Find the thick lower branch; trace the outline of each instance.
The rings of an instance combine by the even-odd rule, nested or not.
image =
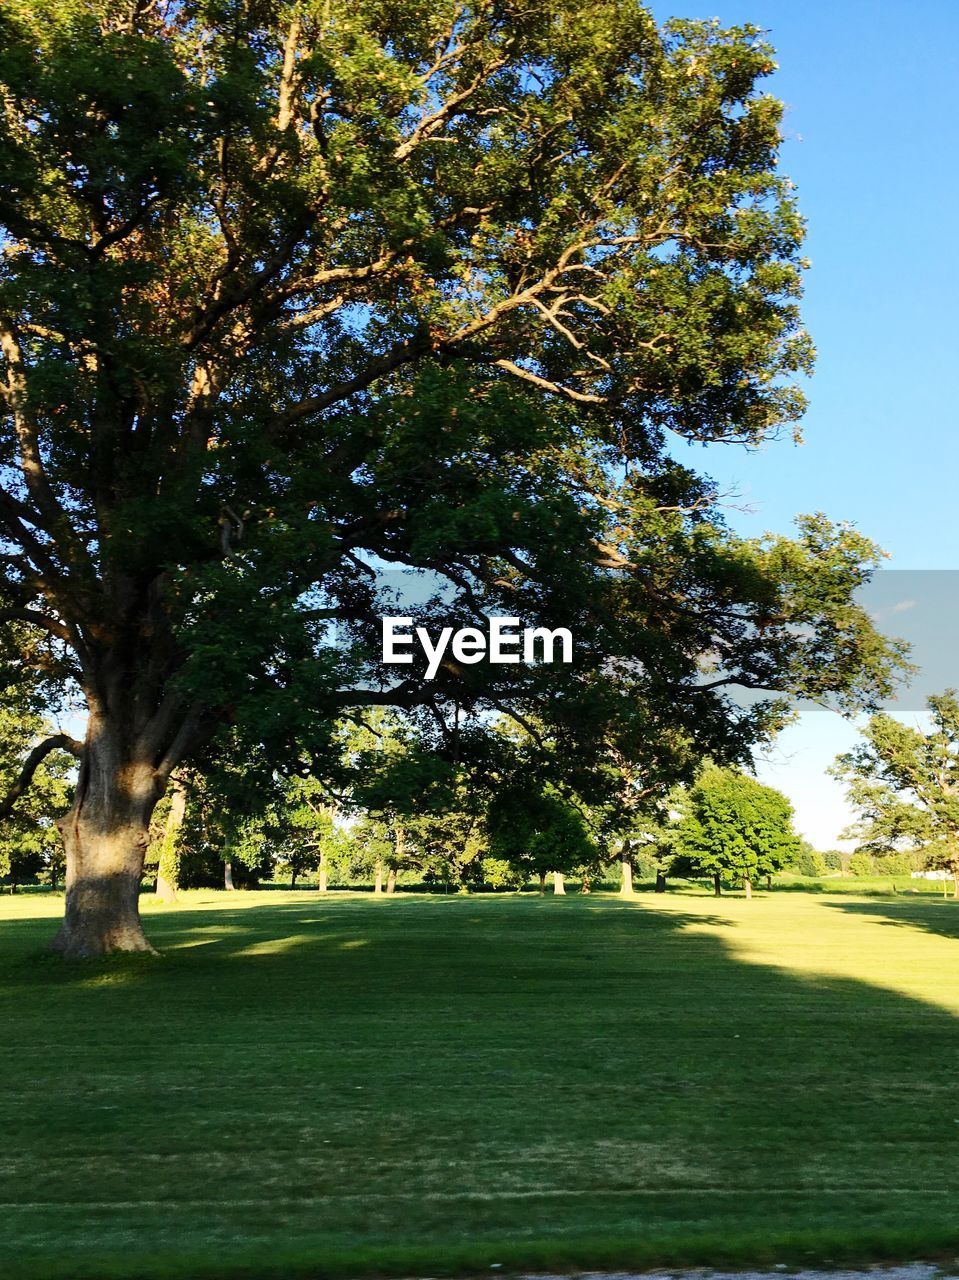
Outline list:
[[[34,747],[25,760],[17,780],[0,803],[0,820],[7,818],[16,803],[28,789],[36,771],[45,758],[55,750],[60,749],[79,757],[83,748],[79,741],[64,733],[53,735]]]

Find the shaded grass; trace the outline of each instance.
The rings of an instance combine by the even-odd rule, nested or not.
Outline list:
[[[5,1276],[273,1276],[475,1271],[493,1267],[626,1266],[929,1256],[959,1249],[953,1202],[959,1153],[959,1112],[953,1103],[959,1054],[959,905],[941,900],[783,895],[744,900],[486,897],[319,895],[193,893],[176,910],[149,905],[147,931],[165,954],[70,966],[41,952],[58,904],[36,898],[0,903],[0,1022],[6,1043],[0,1105],[0,1272]]]

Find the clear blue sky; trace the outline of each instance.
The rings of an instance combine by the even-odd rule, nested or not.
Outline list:
[[[959,0],[707,0],[655,5],[657,16],[718,17],[724,26],[750,21],[769,29],[780,70],[767,84],[787,105],[782,169],[797,183],[800,205],[809,225],[805,318],[819,352],[801,448],[784,441],[752,454],[734,446],[697,450],[690,459],[751,507],[751,513],[730,512],[731,523],[746,534],[787,530],[796,512],[819,510],[854,522],[890,554],[890,570],[959,569],[959,405],[956,400],[959,353]],[[856,740],[855,730],[827,712],[813,712],[785,734],[759,774],[791,795],[802,830],[821,847],[831,847],[847,816],[839,788],[822,773],[835,754]],[[888,628],[908,635],[904,612]],[[959,685],[959,646],[954,681]]]

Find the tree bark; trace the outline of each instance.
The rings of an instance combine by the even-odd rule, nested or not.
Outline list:
[[[743,885],[746,899],[751,900],[752,896],[752,883],[750,878],[744,876]]]
[[[235,887],[233,877],[232,860],[226,860],[224,864],[224,888],[228,891],[234,891]]]
[[[156,895],[159,900],[170,903],[178,901],[177,884],[169,879],[159,867],[158,867],[155,891]]]
[[[63,840],[67,862],[65,916],[51,947],[69,958],[87,958],[119,951],[153,952],[140,924],[138,902],[151,816],[164,787],[151,764],[136,760],[136,753],[117,731],[91,714],[73,806],[57,824]]]
[[[713,876],[714,896],[720,897],[722,893],[722,889],[720,876],[718,872],[714,872]]]
[[[545,895],[546,876],[546,872],[539,872],[539,891],[540,895]]]
[[[553,877],[553,881],[554,895],[566,895],[565,886],[563,873],[554,870]]]
[[[658,868],[656,872],[655,891],[658,894],[665,894],[667,887],[666,873]]]
[[[159,854],[156,887],[156,894],[163,901],[176,902],[179,885],[179,852],[177,844],[186,809],[186,789],[180,779],[175,778],[170,781],[172,790],[170,809],[165,826]]]
[[[324,893],[328,891],[328,881],[327,860],[325,851],[321,850],[319,859],[318,880],[318,891]]]
[[[383,864],[381,860],[377,860],[375,868],[374,891],[375,896],[383,893]]]
[[[621,856],[621,887],[620,892],[622,896],[629,897],[633,895],[633,868],[631,852],[631,843],[627,840],[624,844]]]
[[[394,819],[392,826],[392,832],[394,848],[394,861],[389,865],[386,890],[387,894],[391,895],[395,893],[398,867],[403,864],[405,857],[405,828],[401,822]]]

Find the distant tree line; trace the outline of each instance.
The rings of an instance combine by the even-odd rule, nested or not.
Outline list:
[[[641,786],[615,751],[602,760],[589,799],[561,780],[568,771],[553,771],[533,724],[521,728],[505,717],[482,740],[484,755],[468,765],[439,757],[409,717],[377,707],[340,723],[335,738],[339,764],[335,786],[322,783],[295,759],[285,772],[235,756],[205,771],[182,769],[154,813],[144,865],[144,885],[171,900],[181,888],[246,888],[276,881],[296,886],[369,888],[386,895],[411,886],[446,891],[515,891],[530,885],[563,894],[569,877],[584,891],[614,888],[627,897],[643,882],[663,893],[672,880],[705,880],[719,893],[726,886],[750,892],[783,871],[808,879],[902,877],[931,868],[954,869],[949,776],[959,720],[954,694],[932,700],[933,731],[926,736],[882,715],[869,722],[864,747],[837,762],[835,773],[847,779],[862,816],[846,835],[859,842],[853,851],[819,850],[796,833],[788,799],[740,769],[706,761],[694,767],[687,783]],[[0,882],[12,891],[25,884],[61,886],[65,861],[55,822],[68,805],[76,771],[68,749],[49,750],[36,769],[25,803],[11,807],[0,827]],[[12,684],[0,700],[0,783],[15,787],[15,763],[57,728],[44,720],[42,696]]]

